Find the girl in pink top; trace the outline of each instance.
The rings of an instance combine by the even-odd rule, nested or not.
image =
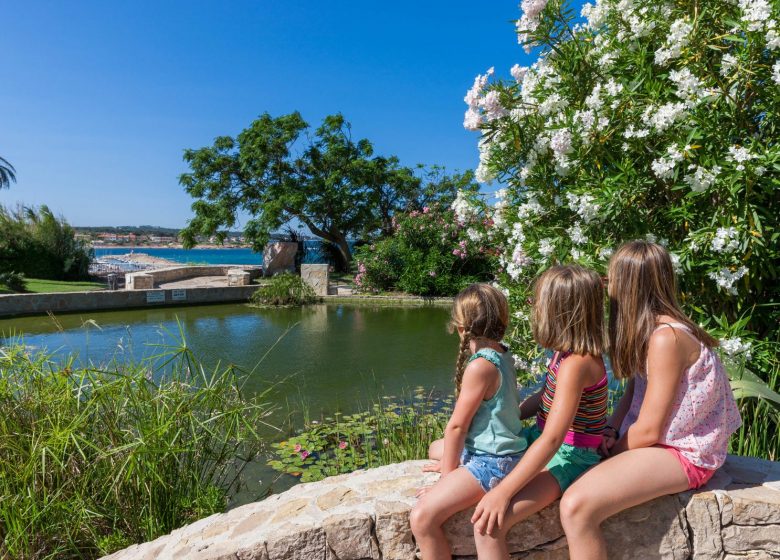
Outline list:
[[[670,256],[661,245],[635,240],[620,247],[610,261],[608,274],[610,306],[609,331],[611,360],[615,377],[628,380],[625,392],[608,423],[600,450],[608,459],[588,471],[569,488],[561,499],[560,512],[572,559],[607,559],[607,552],[600,526],[605,519],[623,510],[661,496],[699,487],[708,481],[725,460],[730,435],[740,426],[741,422],[724,369],[713,349],[718,342],[682,313],[676,298],[676,281]]]

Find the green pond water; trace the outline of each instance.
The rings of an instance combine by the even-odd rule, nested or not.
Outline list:
[[[456,337],[445,332],[449,309],[432,307],[397,307],[333,305],[320,305],[299,309],[258,309],[239,304],[97,312],[56,316],[56,321],[48,316],[0,320],[0,336],[4,342],[21,335],[25,345],[62,355],[74,353],[82,363],[104,363],[114,359],[129,360],[159,353],[155,344],[174,344],[180,327],[194,353],[207,363],[232,363],[252,371],[246,386],[251,390],[262,391],[273,385],[270,397],[279,406],[278,425],[283,425],[289,413],[298,425],[304,409],[314,418],[340,411],[347,413],[367,408],[370,402],[382,396],[402,396],[418,385],[435,392],[448,393],[452,391],[452,375],[457,347]],[[260,461],[247,470],[247,487],[238,498],[239,502],[251,501],[269,488],[277,492],[295,483],[293,477],[281,477]],[[269,431],[268,440],[282,439],[285,434]]]

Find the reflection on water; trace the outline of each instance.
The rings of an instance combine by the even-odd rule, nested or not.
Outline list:
[[[32,317],[0,321],[0,334],[6,341],[14,335],[23,335],[25,344],[59,354],[74,353],[81,364],[102,364],[114,359],[126,361],[160,353],[160,345],[175,345],[180,328],[189,346],[207,365],[233,363],[248,373],[246,389],[261,392],[273,384],[272,399],[280,407],[276,423],[283,424],[289,409],[296,424],[305,408],[313,418],[339,410],[349,412],[368,406],[369,401],[381,395],[398,395],[415,386],[449,393],[452,389],[452,376],[457,345],[456,339],[445,330],[449,310],[440,308],[402,308],[319,305],[298,309],[259,309],[233,304],[224,305],[115,311],[57,316],[56,322],[48,317]],[[255,465],[249,471],[251,485],[241,501],[252,499],[278,475],[263,465]],[[288,486],[292,481],[288,479],[276,482],[274,490]],[[280,433],[267,430],[269,439],[279,439]]]

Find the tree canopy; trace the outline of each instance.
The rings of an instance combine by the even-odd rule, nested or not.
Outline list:
[[[351,261],[350,239],[363,239],[392,232],[392,217],[399,211],[418,209],[435,201],[449,203],[458,190],[478,190],[471,173],[447,175],[443,168],[418,166],[414,169],[401,165],[397,157],[375,155],[372,143],[368,139],[353,140],[351,127],[341,114],[327,116],[312,135],[309,125],[298,112],[274,118],[266,112],[235,138],[224,136],[216,138],[212,146],[185,150],[184,158],[192,171],[181,175],[180,182],[190,195],[197,199],[192,205],[195,215],[181,234],[185,247],[194,246],[198,235],[214,236],[221,242],[227,231],[235,226],[240,212],[252,216],[245,226],[245,235],[258,251],[264,246],[272,232],[295,220],[306,226],[312,234],[336,246],[345,264]]]
[[[0,189],[9,188],[11,183],[16,181],[15,170],[13,166],[4,158],[0,157]]]

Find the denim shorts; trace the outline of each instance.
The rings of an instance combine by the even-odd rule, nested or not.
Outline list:
[[[473,475],[480,485],[484,492],[488,492],[506,477],[519,462],[525,452],[516,454],[503,456],[498,456],[489,454],[477,455],[471,453],[464,449],[461,458],[461,466],[465,468]]]

